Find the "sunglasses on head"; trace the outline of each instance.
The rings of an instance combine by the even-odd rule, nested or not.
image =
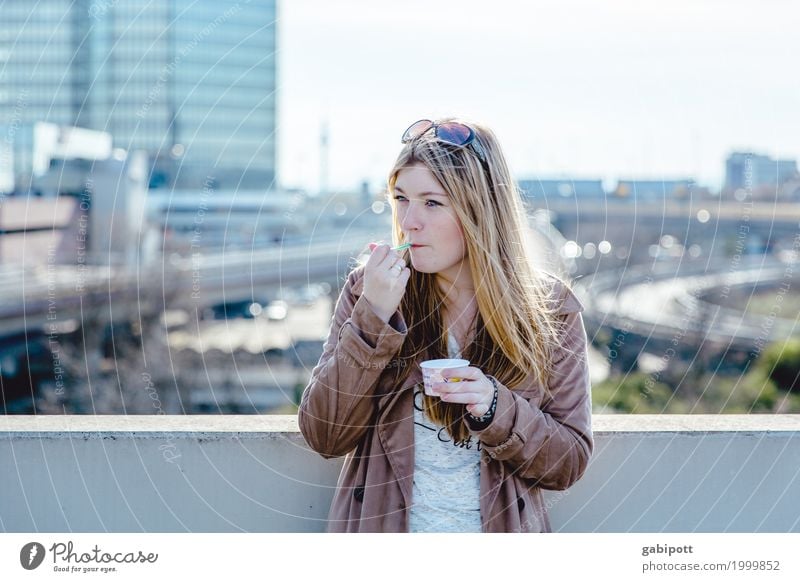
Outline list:
[[[475,131],[470,127],[464,124],[456,122],[452,122],[436,123],[430,120],[424,119],[416,122],[406,129],[402,137],[402,143],[408,143],[420,137],[432,129],[434,130],[434,136],[439,140],[452,145],[460,147],[470,147],[484,165],[486,164],[486,157],[485,152],[477,139]]]

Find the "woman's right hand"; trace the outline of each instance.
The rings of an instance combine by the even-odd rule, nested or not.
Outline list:
[[[397,309],[403,297],[411,272],[398,252],[391,249],[388,244],[382,244],[370,243],[371,254],[365,266],[364,285],[363,296],[369,301],[375,312],[384,322],[388,322],[391,317]]]

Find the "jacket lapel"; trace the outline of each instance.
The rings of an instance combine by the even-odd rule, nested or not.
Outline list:
[[[412,492],[414,460],[413,387],[422,381],[421,370],[414,368],[400,388],[381,397],[379,404],[381,412],[378,418],[378,435],[383,449],[404,497],[406,507],[410,507],[412,499]]]

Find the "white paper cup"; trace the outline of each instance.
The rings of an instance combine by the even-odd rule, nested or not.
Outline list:
[[[438,359],[436,360],[427,360],[420,363],[420,367],[422,371],[424,383],[424,391],[426,395],[435,396],[439,396],[438,392],[434,391],[432,384],[436,382],[441,382],[445,381],[441,374],[441,370],[464,367],[468,367],[471,363],[467,360],[461,359]],[[460,382],[461,378],[450,378],[448,382]]]

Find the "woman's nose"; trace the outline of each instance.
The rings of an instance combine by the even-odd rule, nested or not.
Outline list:
[[[419,229],[422,225],[421,209],[419,204],[415,201],[412,201],[408,203],[405,213],[401,216],[400,225],[402,229],[406,231]]]

